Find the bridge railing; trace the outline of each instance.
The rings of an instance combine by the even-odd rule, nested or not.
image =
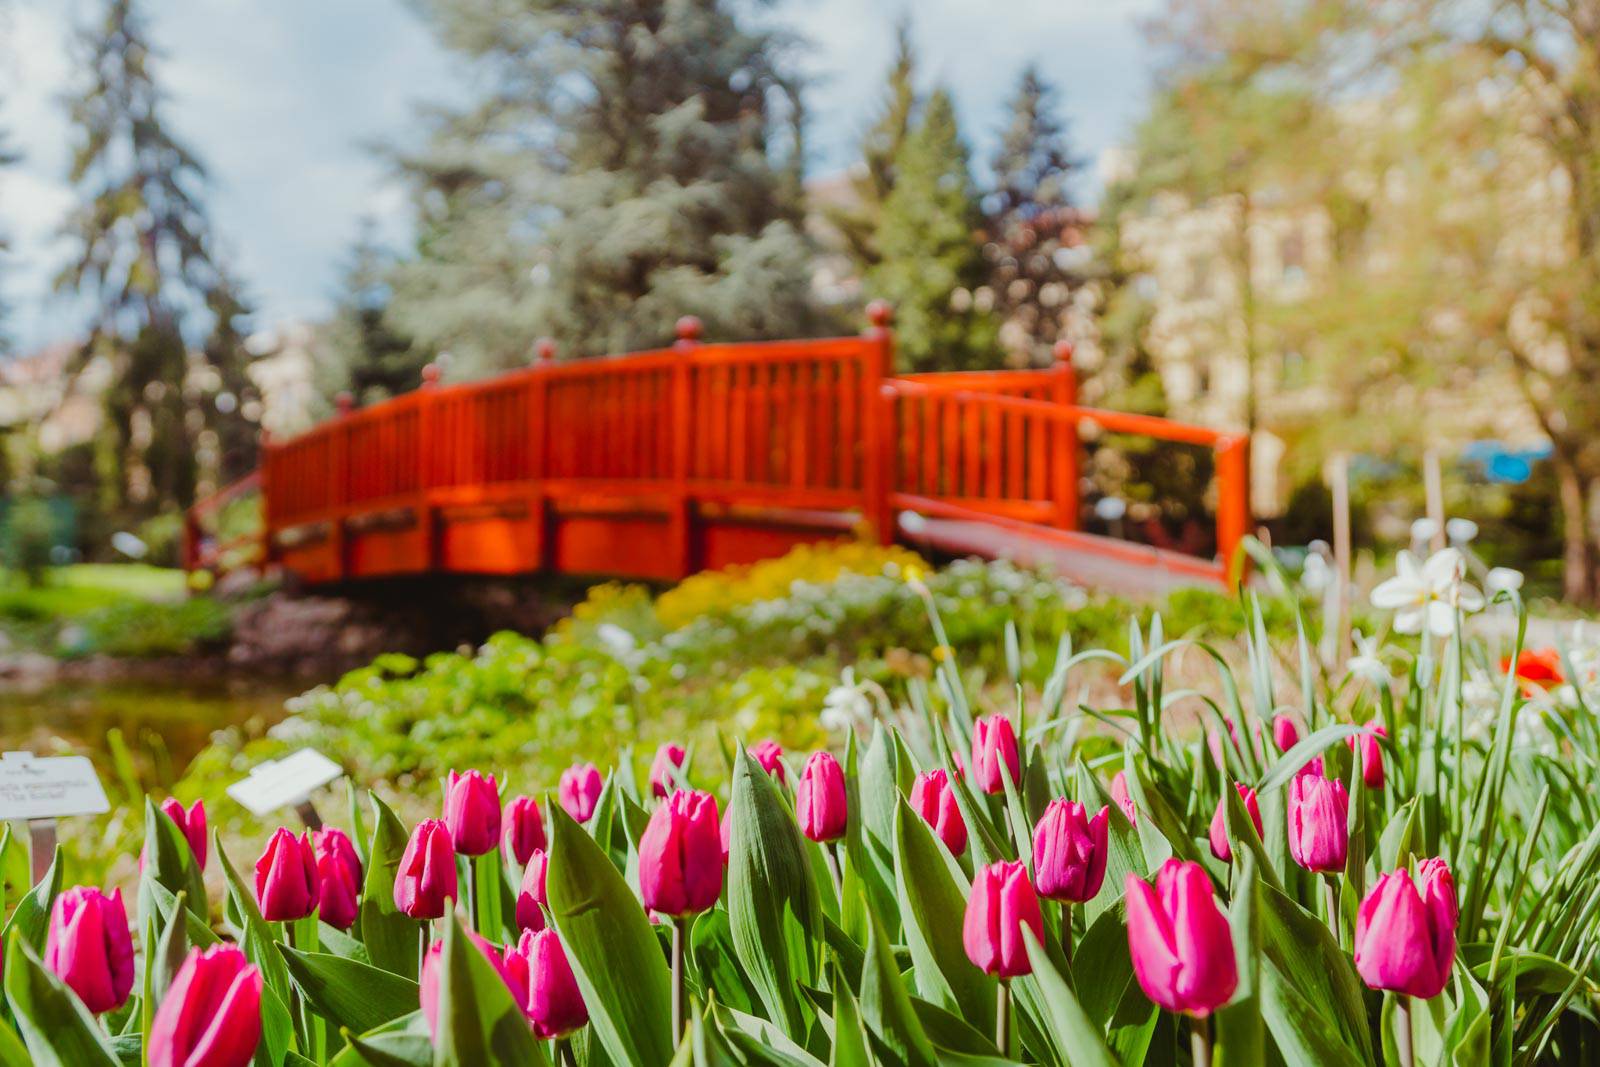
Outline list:
[[[1208,447],[1216,451],[1216,543],[1220,560],[1230,559],[1249,522],[1242,439],[1161,419],[1081,408],[1066,346],[1050,369],[890,376],[893,342],[887,306],[871,308],[872,328],[857,338],[705,345],[697,319],[680,319],[673,347],[623,356],[555,362],[553,346],[542,342],[534,365],[487,380],[441,386],[436,368],[426,368],[421,389],[359,411],[342,401],[339,416],[293,439],[264,441],[261,474],[268,553],[306,540],[331,543],[321,575],[346,575],[344,538],[379,529],[416,529],[421,541],[385,550],[382,567],[425,570],[435,566],[438,510],[509,507],[665,515],[668,574],[693,570],[696,516],[767,509],[822,515],[854,514],[882,541],[895,538],[900,511],[1070,532],[1079,530],[1083,426]],[[490,543],[488,568],[507,570],[526,564],[529,550]]]

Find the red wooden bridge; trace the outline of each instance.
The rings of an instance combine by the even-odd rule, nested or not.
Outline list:
[[[246,560],[279,567],[308,585],[429,573],[512,575],[544,571],[673,581],[699,570],[776,556],[801,543],[856,534],[945,554],[1005,557],[1053,568],[1078,581],[1128,592],[1149,592],[1184,583],[1226,584],[1249,524],[1247,438],[1158,418],[1078,406],[1068,348],[1050,369],[891,376],[893,341],[887,306],[873,306],[871,330],[856,338],[703,345],[698,320],[682,319],[673,348],[557,363],[547,343],[532,366],[487,380],[444,386],[430,367],[419,390],[358,411],[343,403],[338,417],[292,439],[265,441],[259,473],[196,505],[187,518],[186,567],[221,571]],[[1195,554],[1085,532],[1080,468],[1088,443],[1104,434],[1131,435],[1213,452],[1214,551]],[[256,490],[262,497],[260,528],[230,543],[216,533],[216,519],[226,504]]]

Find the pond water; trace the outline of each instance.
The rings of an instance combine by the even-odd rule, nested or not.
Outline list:
[[[239,679],[206,678],[201,680],[56,682],[34,689],[0,686],[0,750],[26,749],[41,754],[88,753],[105,774],[112,767],[111,731],[119,731],[148,785],[165,785],[176,779],[218,728],[238,724],[257,735],[284,716],[283,701],[309,688],[309,684]]]

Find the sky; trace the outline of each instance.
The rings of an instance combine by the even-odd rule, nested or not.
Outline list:
[[[374,148],[416,137],[418,105],[471,98],[472,70],[438,45],[405,0],[146,0],[161,58],[156,71],[169,95],[168,123],[210,169],[210,214],[222,250],[256,307],[256,327],[324,315],[336,296],[341,265],[364,217],[374,218],[387,242],[403,248],[409,232],[406,196]],[[1003,119],[1003,106],[1023,65],[1033,60],[1057,86],[1077,154],[1090,160],[1125,139],[1147,96],[1150,73],[1138,20],[1151,14],[1157,0],[778,0],[768,16],[805,42],[797,60],[809,84],[808,170],[815,176],[844,169],[882,101],[895,19],[912,10],[924,87],[942,83],[954,93],[965,133],[980,161],[991,152]],[[72,250],[55,234],[73,199],[65,179],[72,139],[62,99],[76,83],[69,45],[71,30],[99,12],[103,0],[0,0],[0,129],[24,159],[0,172],[0,229],[13,248],[0,270],[0,295],[11,309],[6,327],[21,352],[74,335],[83,314],[70,297],[51,296],[51,281]]]

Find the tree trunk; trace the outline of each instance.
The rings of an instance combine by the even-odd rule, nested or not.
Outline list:
[[[1557,450],[1552,457],[1557,477],[1562,514],[1564,547],[1563,598],[1577,606],[1592,607],[1600,601],[1596,584],[1597,549],[1588,520],[1588,505],[1592,480],[1572,458]]]

